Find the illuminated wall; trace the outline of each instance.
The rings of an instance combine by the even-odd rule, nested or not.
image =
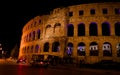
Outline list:
[[[19,54],[19,58],[22,57],[24,57],[28,59],[28,62],[31,58],[32,54],[44,54],[46,59],[49,55],[62,57],[62,58],[66,56],[74,57],[76,62],[84,59],[86,63],[93,63],[98,62],[102,60],[112,60],[118,62],[120,62],[120,14],[120,2],[114,2],[116,3],[110,2],[106,2],[104,3],[97,3],[85,4],[70,6],[62,8],[57,8],[50,12],[51,13],[47,15],[37,16],[29,21],[25,26],[24,25],[23,32],[21,38],[20,50]]]

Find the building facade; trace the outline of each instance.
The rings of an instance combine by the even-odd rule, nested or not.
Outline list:
[[[75,62],[79,62],[80,60],[84,60],[86,64],[87,63],[95,63],[104,60],[111,60],[116,62],[120,62],[120,2],[114,2],[116,3],[110,2],[106,2],[102,3],[96,3],[84,4],[68,6],[69,7],[56,8],[47,15],[37,16],[30,20],[23,28],[21,39],[20,49],[19,54],[19,58],[25,58],[29,61],[32,57],[33,54],[38,55],[44,55],[44,59],[46,59],[50,56],[56,56],[61,58],[68,57],[73,57]]]

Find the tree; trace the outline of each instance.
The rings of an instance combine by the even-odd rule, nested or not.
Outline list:
[[[14,47],[11,51],[10,57],[14,58],[18,58],[19,53],[19,49],[18,44],[14,44],[16,45]]]

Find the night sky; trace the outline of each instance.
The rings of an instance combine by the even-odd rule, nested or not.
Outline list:
[[[36,16],[49,13],[49,11],[50,11],[55,8],[60,7],[69,6],[67,5],[81,4],[86,3],[101,2],[106,1],[104,2],[113,1],[120,1],[118,0],[97,0],[99,1],[95,0],[27,0],[29,1],[23,0],[24,1],[20,0],[12,0],[14,1],[10,0],[7,1],[3,0],[5,1],[0,2],[0,19],[1,17],[0,23],[1,21],[0,26],[0,43],[2,44],[3,50],[8,51],[10,54],[11,49],[16,45],[14,44],[20,44],[20,41],[22,33],[22,29],[25,24],[30,20]]]

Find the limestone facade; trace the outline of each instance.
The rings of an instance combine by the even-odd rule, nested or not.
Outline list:
[[[111,60],[116,62],[120,62],[120,2],[114,2],[116,3],[110,2],[107,2],[103,3],[94,3],[86,4],[74,5],[66,7],[56,8],[50,12],[51,13],[47,15],[37,16],[32,19],[27,23],[25,25],[23,28],[21,39],[20,49],[19,54],[19,58],[23,57],[27,59],[29,61],[32,57],[33,54],[40,55],[38,54],[44,55],[44,59],[46,59],[49,55],[53,56],[57,56],[62,58],[66,56],[69,56],[75,58],[75,62],[77,62],[80,60],[85,60],[86,63],[94,63],[98,62],[102,60]]]

